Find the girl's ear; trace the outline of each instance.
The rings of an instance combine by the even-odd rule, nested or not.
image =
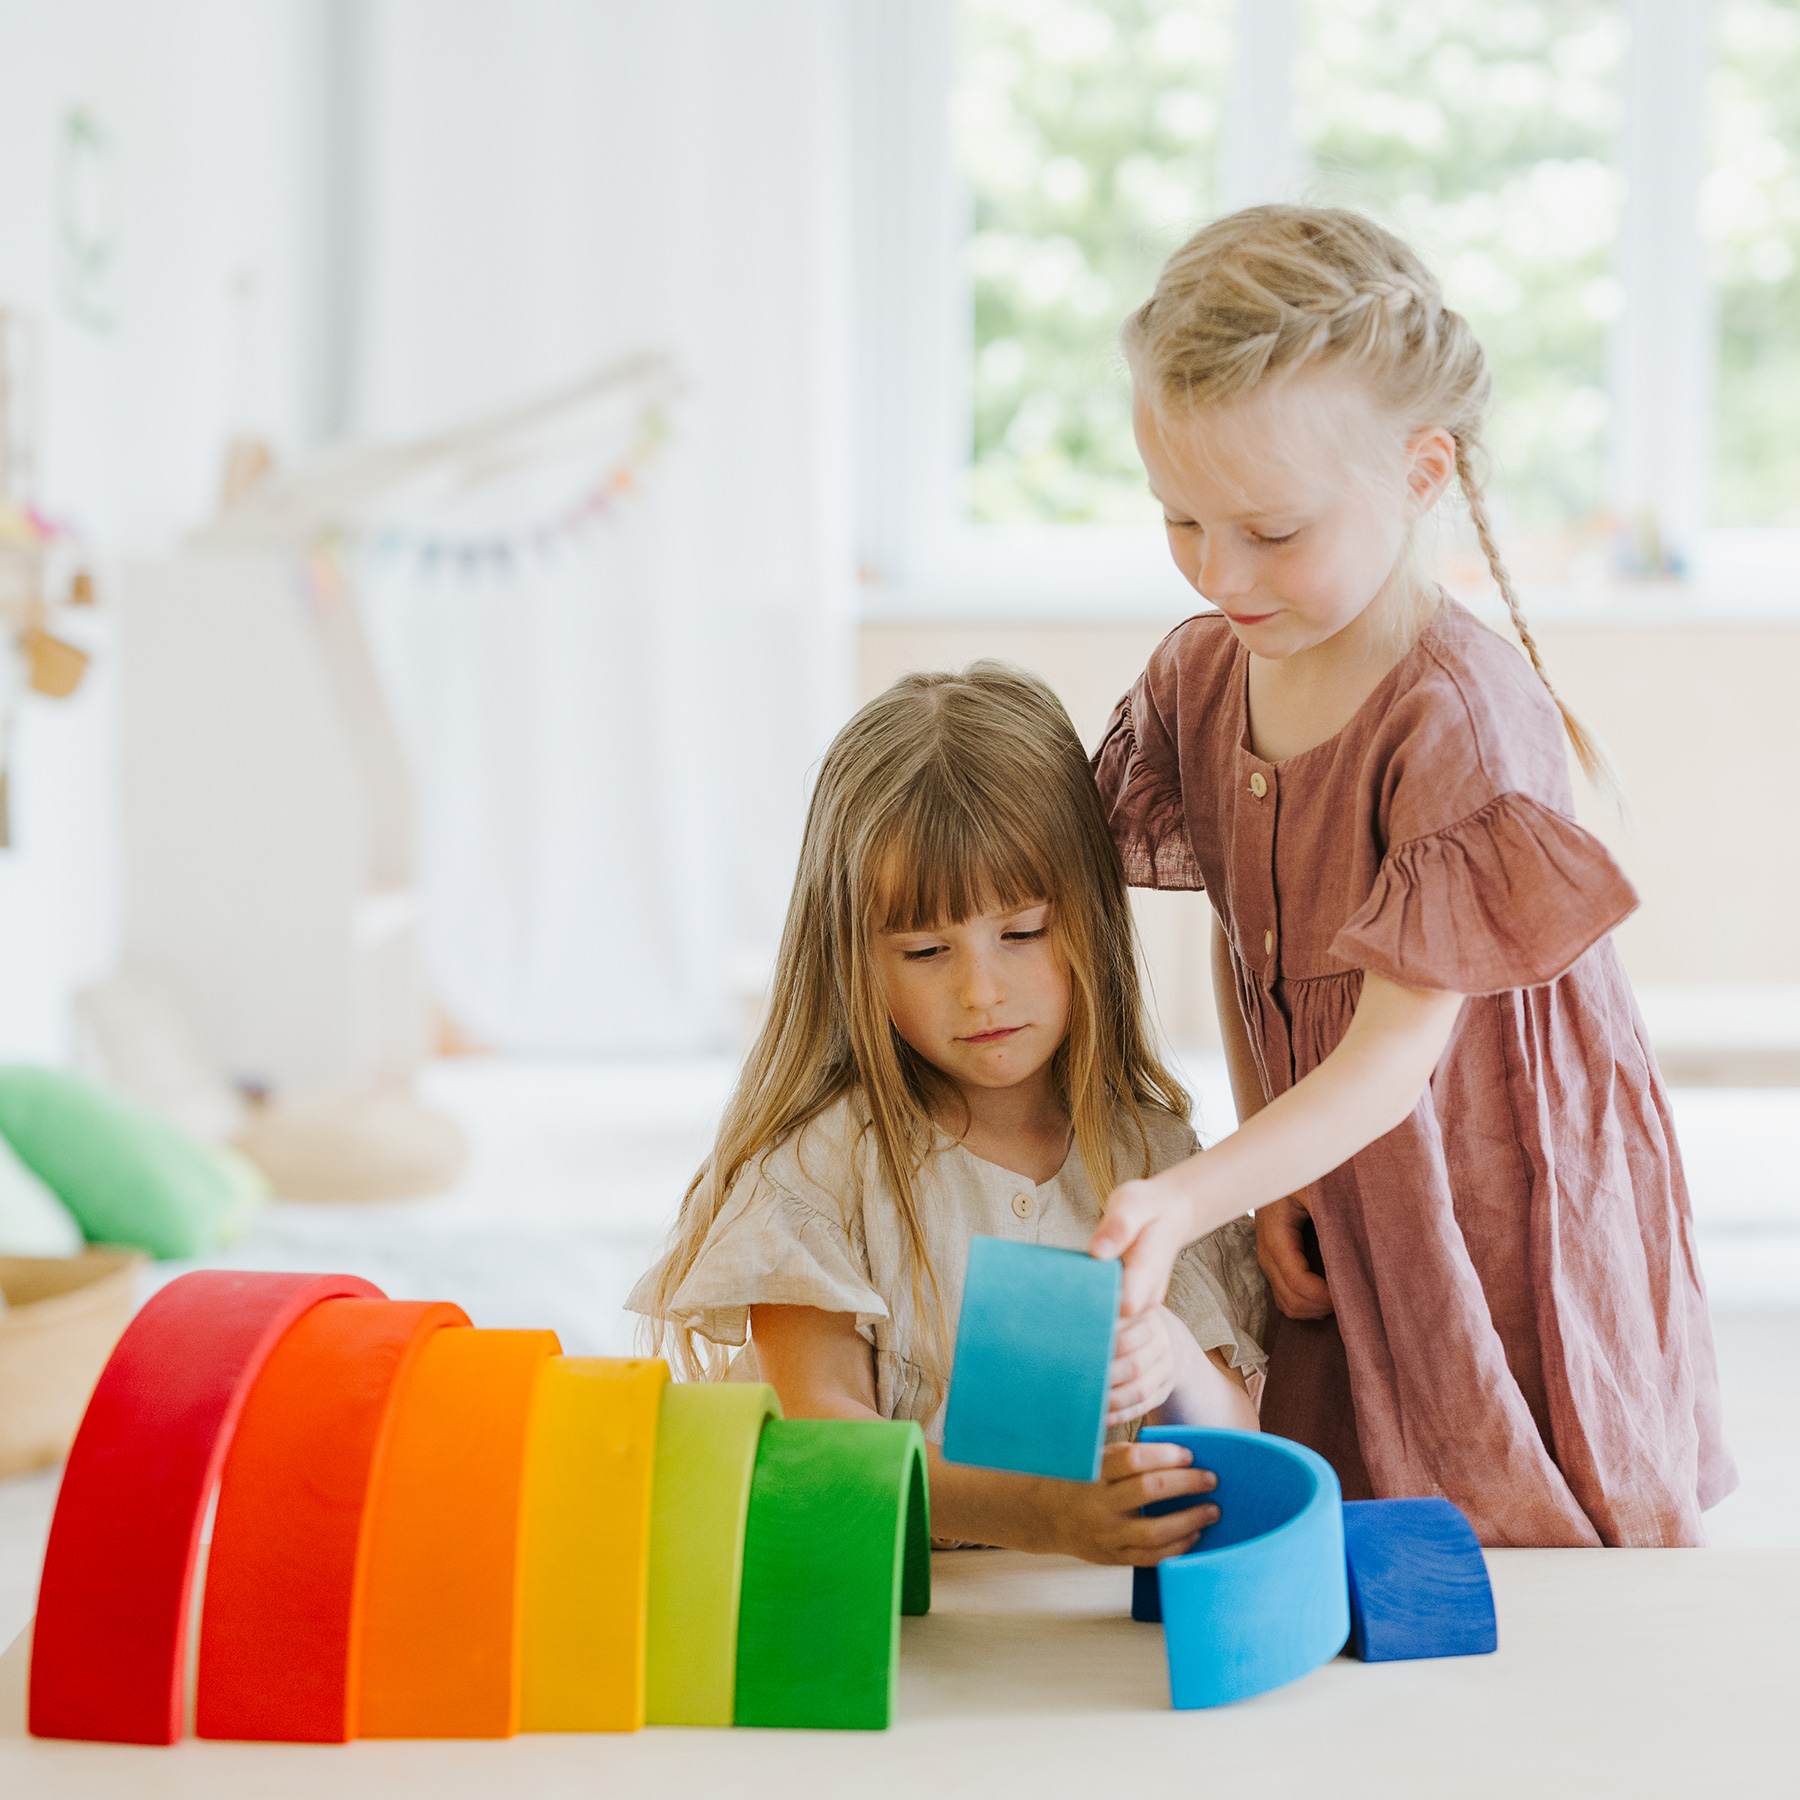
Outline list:
[[[1438,425],[1417,433],[1407,444],[1407,485],[1415,516],[1423,516],[1434,505],[1456,473],[1456,452],[1455,439],[1448,430]]]

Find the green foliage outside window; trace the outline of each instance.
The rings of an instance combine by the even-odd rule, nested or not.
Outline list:
[[[1148,294],[1163,254],[1210,215],[1231,37],[1228,7],[1189,0],[963,0],[955,121],[958,153],[972,208],[967,267],[975,316],[969,516],[985,523],[1153,519],[1129,434],[1128,394],[1114,346],[1118,321]],[[1620,188],[1614,165],[1625,27],[1619,0],[1317,0],[1305,9],[1296,125],[1317,166],[1310,197],[1362,206],[1417,242],[1488,345],[1503,403],[1494,441],[1514,515],[1538,529],[1584,527],[1604,495],[1605,329],[1621,303],[1612,267]]]
[[[1612,0],[1316,0],[1307,9],[1297,86],[1299,131],[1315,162],[1314,197],[1367,210],[1411,241],[1437,273],[1450,303],[1469,318],[1488,354],[1497,393],[1491,439],[1498,490],[1516,527],[1539,541],[1534,561],[1555,566],[1581,543],[1598,540],[1606,491],[1606,329],[1623,304],[1614,270],[1622,185],[1617,166],[1626,32],[1624,7]]]
[[[1158,516],[1132,443],[1128,386],[1116,348],[1117,325],[1149,292],[1161,260],[1212,209],[1214,155],[1229,38],[1226,0],[963,0],[953,121],[957,152],[972,210],[965,267],[973,304],[972,453],[966,508],[978,523],[1151,522]]]
[[[1800,526],[1800,0],[1720,0],[1716,17],[1718,56],[1709,82],[1710,154],[1701,217],[1711,244],[1719,330],[1718,388],[1713,451],[1713,517],[1721,525]]]

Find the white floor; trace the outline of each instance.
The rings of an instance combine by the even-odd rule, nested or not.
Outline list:
[[[466,1125],[475,1149],[471,1169],[455,1191],[433,1200],[376,1206],[270,1205],[218,1265],[349,1271],[373,1280],[395,1298],[452,1299],[483,1327],[553,1327],[571,1354],[625,1354],[634,1348],[634,1325],[622,1302],[671,1220],[728,1090],[733,1064],[720,1060],[594,1064],[475,1060],[440,1063],[424,1076],[427,1094]],[[1687,1090],[1675,1095],[1718,1336],[1730,1434],[1744,1479],[1742,1489],[1708,1517],[1715,1544],[1800,1545],[1800,1310],[1800,1090]],[[29,1616],[55,1485],[54,1473],[0,1483],[0,1646]],[[1216,1137],[1234,1123],[1222,1062],[1202,1055],[1185,1059],[1204,1136]],[[193,1265],[162,1264],[149,1286]]]

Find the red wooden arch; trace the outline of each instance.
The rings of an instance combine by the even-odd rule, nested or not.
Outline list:
[[[151,1299],[126,1331],[100,1377],[68,1459],[47,1547],[33,1639],[29,1723],[34,1736],[170,1744],[181,1734],[190,1593],[203,1518],[247,1395],[266,1358],[295,1320],[320,1301],[341,1295],[381,1299],[380,1290],[357,1277],[202,1270],[176,1279]]]

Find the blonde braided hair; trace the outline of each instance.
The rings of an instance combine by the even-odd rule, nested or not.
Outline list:
[[[1493,387],[1483,349],[1465,318],[1445,305],[1436,278],[1404,242],[1372,221],[1347,210],[1268,204],[1231,214],[1203,228],[1169,256],[1150,299],[1124,322],[1120,339],[1137,388],[1159,412],[1226,405],[1266,381],[1290,377],[1307,368],[1342,368],[1359,377],[1408,434],[1440,425],[1454,440],[1456,472],[1479,544],[1522,647],[1560,713],[1577,758],[1590,783],[1616,798],[1618,781],[1601,744],[1554,688],[1494,536],[1485,498],[1487,453],[1482,431]]]

